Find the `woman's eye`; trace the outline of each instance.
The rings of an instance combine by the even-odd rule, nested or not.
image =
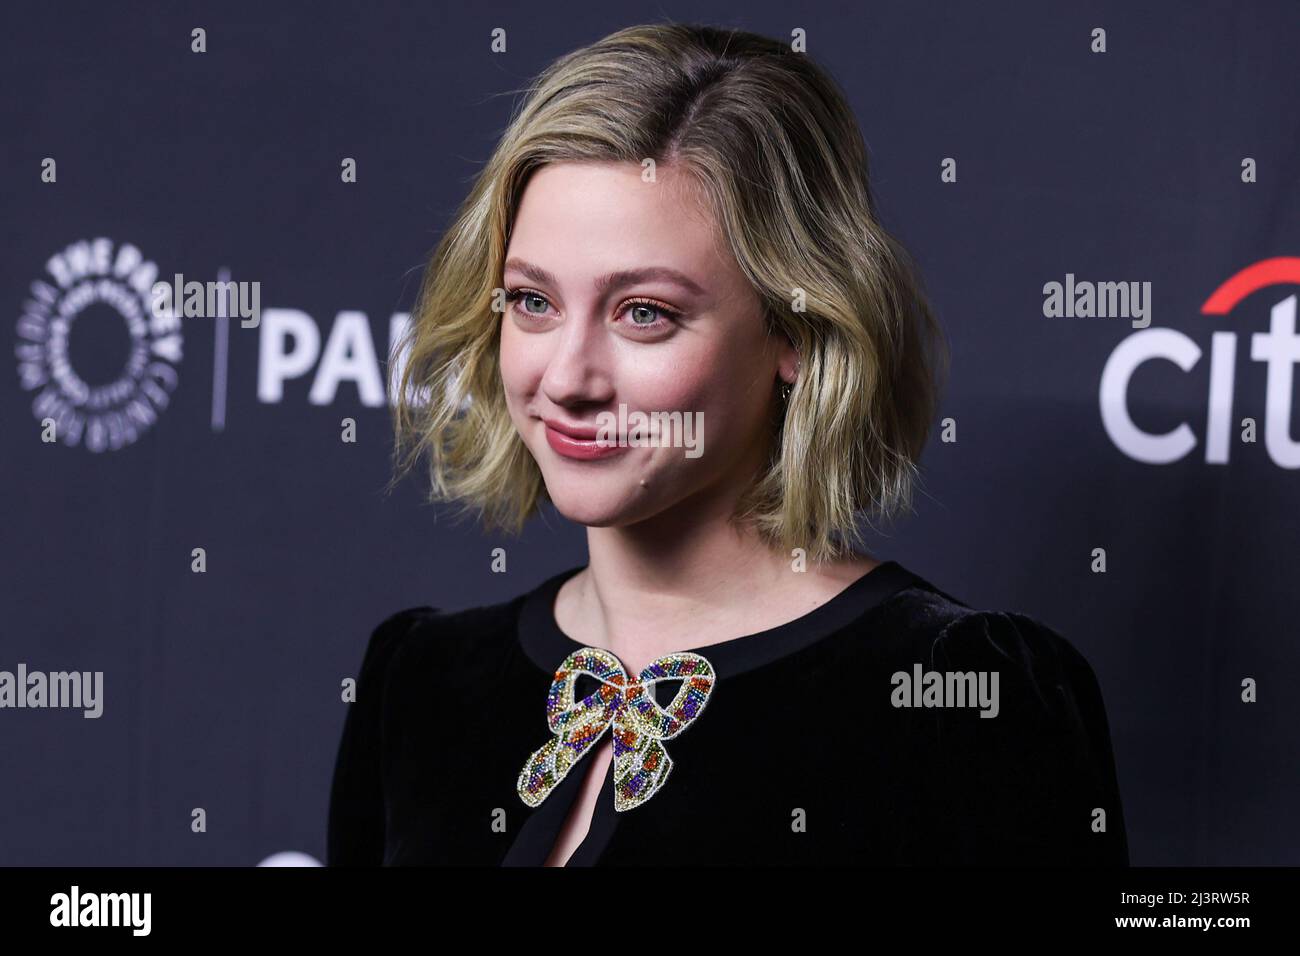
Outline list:
[[[679,313],[649,301],[637,301],[628,303],[625,309],[632,326],[637,328],[654,330],[670,326],[678,318]]]
[[[681,313],[651,300],[636,300],[624,303],[618,314],[627,316],[627,324],[639,330],[654,331],[665,330],[673,324]],[[515,303],[515,311],[529,318],[541,318],[546,317],[550,303],[543,295],[533,292],[520,289],[507,294],[508,301]]]
[[[548,305],[547,301],[539,295],[531,293],[523,293],[522,297],[523,299],[525,310],[532,314],[544,314]],[[539,308],[532,308],[536,304]]]
[[[641,304],[635,304],[630,307],[630,312],[632,319],[634,325],[652,325],[659,314],[659,310],[653,306]]]
[[[550,302],[543,296],[537,293],[520,289],[507,292],[507,301],[513,304],[513,311],[529,318],[544,318]]]

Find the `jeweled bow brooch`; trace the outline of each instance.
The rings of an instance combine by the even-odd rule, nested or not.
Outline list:
[[[611,725],[614,760],[615,810],[624,811],[643,804],[663,786],[673,765],[662,742],[678,735],[698,717],[712,692],[716,676],[710,663],[697,653],[679,652],[663,656],[644,668],[634,682],[612,652],[586,646],[569,655],[557,670],[547,698],[547,721],[553,737],[531,754],[518,777],[517,790],[524,803],[533,808],[542,803]],[[662,680],[681,680],[681,687],[666,710],[654,699],[653,684]],[[600,688],[575,703],[575,683],[582,673],[600,680]]]

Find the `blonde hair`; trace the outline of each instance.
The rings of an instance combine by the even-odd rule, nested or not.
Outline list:
[[[842,91],[823,69],[778,41],[743,31],[669,23],[628,27],[556,60],[536,78],[428,263],[406,333],[393,354],[409,353],[396,390],[394,417],[397,477],[426,453],[433,501],[456,501],[479,514],[487,527],[518,533],[546,495],[541,471],[512,424],[501,385],[498,358],[503,260],[520,198],[531,173],[547,163],[597,161],[680,166],[714,214],[720,236],[762,300],[768,332],[785,334],[800,354],[800,371],[782,416],[775,417],[768,465],[742,497],[733,520],[747,522],[775,549],[803,548],[814,561],[842,555],[860,540],[859,513],[887,516],[910,507],[917,468],[935,410],[948,352],[909,255],[879,223],[869,184],[867,149]]]

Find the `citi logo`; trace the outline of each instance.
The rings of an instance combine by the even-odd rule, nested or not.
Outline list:
[[[1170,328],[1146,328],[1123,339],[1107,360],[1101,376],[1099,393],[1101,418],[1107,434],[1119,450],[1139,462],[1165,465],[1187,457],[1199,443],[1191,426],[1185,420],[1166,433],[1143,431],[1131,417],[1128,398],[1130,383],[1136,371],[1148,361],[1159,359],[1173,363],[1189,374],[1202,359],[1202,348],[1188,336]],[[1300,468],[1300,443],[1291,438],[1293,367],[1300,359],[1300,337],[1296,333],[1297,294],[1293,292],[1270,307],[1269,331],[1250,334],[1250,359],[1266,365],[1264,445],[1274,464],[1287,469]],[[1216,330],[1211,337],[1205,433],[1205,462],[1212,464],[1227,464],[1234,430],[1234,389],[1238,334]],[[1243,269],[1219,286],[1201,306],[1202,315],[1227,316],[1246,296],[1273,285],[1300,285],[1300,258],[1280,257],[1260,261]]]

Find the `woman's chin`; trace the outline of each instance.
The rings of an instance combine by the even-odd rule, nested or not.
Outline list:
[[[628,524],[647,516],[644,503],[637,503],[632,496],[612,498],[593,493],[592,489],[578,488],[566,489],[557,494],[551,492],[549,496],[558,513],[569,520],[587,527],[608,527]]]

